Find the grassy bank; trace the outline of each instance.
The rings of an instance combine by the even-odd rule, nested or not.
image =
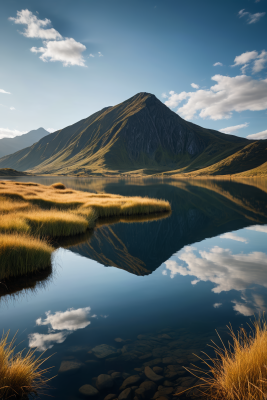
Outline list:
[[[208,360],[201,359],[208,369],[203,370],[199,368],[188,370],[195,376],[199,377],[203,383],[199,386],[200,396],[205,399],[214,400],[265,400],[267,391],[267,325],[266,320],[262,319],[254,322],[252,327],[249,333],[242,327],[236,335],[231,328],[229,329],[231,338],[228,349],[224,344],[222,348],[213,343],[212,347],[215,349],[216,358],[208,358]]]
[[[44,387],[47,382],[44,376],[47,370],[42,370],[40,368],[44,361],[39,357],[35,357],[34,351],[30,350],[25,355],[21,352],[15,353],[14,339],[8,342],[8,334],[5,334],[0,341],[0,364],[1,368],[0,381],[0,395],[1,399],[14,398],[24,398],[29,394],[36,394],[38,390]]]
[[[139,215],[141,219],[145,216],[169,212],[171,208],[169,203],[163,200],[135,197],[129,197],[107,194],[98,194],[66,189],[64,185],[60,183],[49,186],[33,183],[27,183],[8,181],[0,181],[0,252],[1,266],[0,279],[4,279],[33,272],[34,270],[48,267],[51,263],[51,255],[54,249],[51,244],[54,238],[68,237],[84,233],[94,227],[97,219],[111,217],[122,217],[127,218]]]

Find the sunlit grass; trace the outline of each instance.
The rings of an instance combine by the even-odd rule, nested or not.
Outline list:
[[[40,368],[44,361],[41,357],[35,357],[33,349],[29,351],[24,355],[22,351],[15,354],[14,339],[8,342],[8,333],[2,336],[0,343],[0,395],[1,399],[14,398],[23,398],[29,394],[35,394],[48,383],[46,378],[45,380],[45,374],[47,371]]]
[[[48,186],[35,183],[0,181],[0,258],[1,264],[0,279],[12,277],[33,272],[51,265],[51,255],[54,249],[51,245],[47,243],[47,239],[68,237],[84,233],[89,229],[94,228],[97,218],[114,217],[125,217],[138,215],[143,216],[153,214],[170,212],[171,208],[169,203],[163,200],[135,197],[127,197],[109,194],[98,194],[66,189],[64,185],[59,183]]]
[[[54,248],[45,241],[38,238],[27,235],[23,235],[18,233],[13,234],[0,234],[0,258],[1,262],[0,279],[6,279],[34,272],[37,270],[43,269],[51,265],[51,255],[54,249]]]
[[[252,329],[248,332],[242,327],[236,335],[231,327],[229,329],[231,337],[231,343],[228,348],[223,345],[222,348],[212,343],[216,354],[215,358],[208,357],[208,360],[201,359],[209,369],[205,370],[196,367],[193,369],[188,369],[191,373],[201,379],[202,383],[198,388],[204,398],[211,400],[265,400],[267,391],[267,324],[265,319],[259,319],[253,323]]]

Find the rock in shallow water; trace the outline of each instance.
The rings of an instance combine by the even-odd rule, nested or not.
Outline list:
[[[121,390],[125,389],[126,388],[137,384],[141,379],[139,375],[135,375],[131,376],[125,379],[120,389]]]
[[[116,398],[116,394],[109,394],[103,399],[106,400],[112,400]]]
[[[70,361],[62,361],[58,372],[61,373],[61,372],[65,372],[73,370],[76,370],[80,368],[83,364],[78,362]]]
[[[88,397],[92,397],[97,396],[99,392],[98,391],[97,389],[92,386],[88,384],[87,384],[85,385],[84,385],[79,388],[79,392],[83,395]]]
[[[92,350],[97,358],[105,358],[111,355],[118,353],[117,349],[112,346],[106,345],[107,344],[104,344],[97,346],[92,349]]]
[[[145,374],[148,379],[158,383],[164,380],[163,376],[158,375],[148,366],[146,366],[145,369],[144,374],[145,372]]]
[[[118,397],[118,400],[131,400],[132,396],[132,389],[130,388],[126,388],[128,389],[123,390]]]
[[[109,388],[113,386],[113,380],[110,375],[104,374],[100,374],[102,375],[99,375],[96,381],[96,386],[99,390],[103,390]]]

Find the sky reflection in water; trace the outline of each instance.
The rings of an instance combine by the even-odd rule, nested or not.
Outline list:
[[[73,371],[72,384],[66,388],[64,374],[60,373],[54,381],[50,394],[61,400],[76,396],[81,385],[89,383],[92,377],[112,369],[134,373],[135,361],[125,361],[122,350],[125,343],[135,343],[137,335],[148,334],[156,336],[166,328],[187,344],[179,347],[183,357],[201,350],[217,329],[225,333],[225,327],[230,321],[234,328],[246,323],[253,314],[266,310],[267,294],[267,259],[266,250],[267,228],[267,195],[264,188],[225,182],[172,182],[166,183],[150,182],[142,183],[62,178],[67,187],[94,191],[165,198],[172,203],[172,215],[159,221],[122,223],[105,221],[98,225],[92,234],[79,238],[74,238],[65,243],[66,249],[59,249],[54,253],[53,270],[41,277],[37,276],[31,280],[18,282],[7,290],[0,292],[0,307],[1,329],[14,333],[19,329],[18,340],[40,351],[47,350],[47,355],[55,353],[46,366],[55,365],[54,374],[59,370],[63,361],[73,360],[83,366],[76,376]],[[113,364],[104,360],[89,371],[88,357],[97,357],[87,352],[103,344],[117,357]],[[59,178],[30,178],[48,185]],[[127,342],[116,342],[115,338],[121,338]],[[161,355],[168,351],[165,346]]]

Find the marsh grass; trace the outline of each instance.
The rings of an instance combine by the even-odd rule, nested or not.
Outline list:
[[[201,384],[198,386],[199,394],[206,399],[213,400],[265,400],[267,396],[267,321],[263,318],[254,321],[251,328],[249,326],[249,333],[242,327],[236,335],[230,326],[229,330],[231,338],[227,348],[222,341],[222,348],[213,342],[212,346],[216,354],[215,358],[208,357],[208,359],[199,358],[204,364],[208,368],[204,370],[195,366],[187,371],[201,379]]]
[[[18,276],[34,272],[34,271],[46,268],[51,264],[51,255],[54,249],[54,248],[45,241],[38,238],[27,235],[23,235],[18,233],[13,234],[0,234],[0,257],[1,263],[0,276],[0,280]]]
[[[35,350],[29,350],[26,354],[22,351],[15,354],[15,336],[9,343],[8,340],[9,333],[3,335],[0,341],[0,396],[2,399],[13,398],[19,399],[30,394],[36,394],[40,389],[46,387],[48,380],[44,377],[48,369],[43,370],[40,368],[46,359],[41,359],[42,355],[38,357],[35,357]]]
[[[0,258],[1,264],[0,279],[31,273],[35,270],[45,268],[51,264],[51,254],[54,249],[47,241],[51,241],[55,238],[61,238],[84,234],[95,226],[97,219],[111,217],[149,216],[158,213],[170,212],[171,208],[169,203],[163,200],[135,197],[127,197],[102,193],[98,194],[66,189],[64,185],[59,183],[48,186],[35,183],[0,181]]]

